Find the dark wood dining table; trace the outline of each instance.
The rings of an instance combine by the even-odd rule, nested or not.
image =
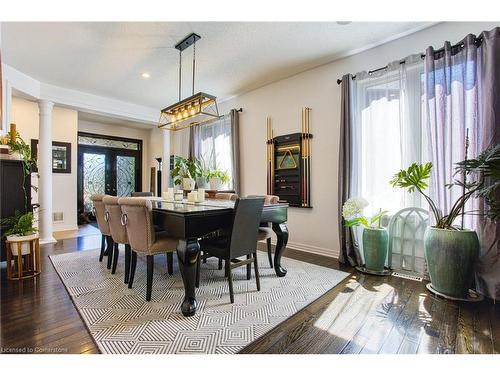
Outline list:
[[[225,200],[207,200],[203,202],[194,204],[185,202],[171,202],[154,198],[152,199],[154,223],[172,236],[179,239],[177,247],[177,254],[185,291],[185,296],[181,306],[181,310],[184,316],[191,316],[196,313],[197,305],[195,291],[196,267],[200,251],[199,239],[204,236],[215,231],[230,228],[232,221],[235,201]],[[271,223],[273,230],[276,234],[277,240],[274,257],[274,267],[277,277],[284,277],[288,271],[281,265],[281,258],[286,247],[288,239],[287,217],[288,203],[278,203],[276,204],[264,205],[261,219],[261,223]]]

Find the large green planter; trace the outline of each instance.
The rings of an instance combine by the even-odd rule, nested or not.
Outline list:
[[[365,263],[365,267],[369,270],[376,271],[383,271],[388,250],[388,234],[386,228],[364,228],[362,237],[363,241],[363,251]]]
[[[475,231],[465,230],[451,230],[429,227],[426,231],[424,239],[425,255],[428,270],[431,280],[432,287],[438,292],[456,298],[465,298],[471,285],[472,280],[474,273],[474,266],[479,254],[479,242],[478,237]]]

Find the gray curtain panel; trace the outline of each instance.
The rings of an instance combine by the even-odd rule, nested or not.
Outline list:
[[[453,178],[455,163],[465,158],[464,146],[466,131],[469,131],[470,144],[468,156],[473,158],[489,146],[500,142],[500,27],[477,36],[467,35],[455,48],[447,41],[443,48],[437,51],[430,47],[426,50],[424,79],[425,91],[424,121],[427,127],[429,151],[433,165],[430,194],[442,211],[447,212],[460,193],[459,189],[453,190],[445,187]],[[492,298],[500,299],[500,223],[492,223],[479,216],[466,216],[465,226],[477,230],[481,244],[481,251],[476,270],[476,287],[478,291]],[[473,198],[466,210],[484,210],[484,202]]]
[[[199,125],[194,125],[196,126],[191,126],[189,129],[190,133],[189,134],[189,154],[188,154],[190,159],[199,158],[200,156],[200,145],[199,147],[200,139],[200,132]]]
[[[230,112],[231,125],[232,151],[233,178],[233,188],[237,194],[241,194],[240,167],[240,158],[239,135],[239,111],[233,108]]]
[[[352,167],[352,138],[353,116],[353,84],[351,75],[347,74],[342,77],[341,90],[341,110],[340,133],[339,156],[338,181],[338,190],[339,236],[340,246],[339,261],[342,263],[348,263],[352,266],[360,265],[362,262],[358,247],[354,237],[352,229],[344,226],[344,221],[342,217],[342,207],[346,200],[350,197],[351,191]]]

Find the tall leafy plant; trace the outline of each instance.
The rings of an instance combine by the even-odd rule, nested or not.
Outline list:
[[[500,216],[500,144],[496,144],[489,147],[474,159],[467,159],[456,164],[455,175],[465,176],[462,180],[456,177],[446,188],[457,186],[462,189],[462,193],[455,202],[448,213],[442,213],[435,203],[424,191],[428,186],[428,182],[432,168],[432,163],[418,164],[414,163],[407,168],[396,173],[390,182],[393,187],[405,188],[410,192],[418,191],[427,201],[435,221],[435,228],[457,230],[461,229],[453,224],[460,214],[465,211],[465,205],[470,198],[484,198],[487,206],[485,211],[464,212],[469,214],[486,216],[492,220],[498,220]]]
[[[8,145],[10,149],[10,153],[17,153],[21,156],[21,160],[23,165],[23,178],[22,187],[24,194],[24,201],[25,209],[27,212],[28,208],[27,193],[25,186],[26,177],[30,176],[32,168],[35,164],[35,162],[32,156],[31,149],[29,145],[21,138],[16,131],[15,136],[10,136],[9,139]],[[31,188],[36,191],[38,189],[34,186]]]
[[[179,186],[182,182],[182,179],[185,178],[195,179],[202,176],[202,168],[201,163],[196,159],[192,159],[186,158],[179,156],[175,157],[174,167],[171,172],[171,175],[174,179],[174,184]]]

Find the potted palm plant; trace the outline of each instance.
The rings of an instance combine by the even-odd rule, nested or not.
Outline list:
[[[434,225],[427,228],[424,239],[425,257],[431,281],[431,289],[445,296],[461,299],[466,299],[474,274],[474,266],[479,254],[479,240],[476,232],[463,227],[463,219],[461,225],[457,224],[457,219],[465,214],[484,215],[489,220],[497,221],[500,216],[500,144],[496,144],[483,151],[477,158],[465,160],[456,164],[456,173],[463,176],[462,180],[457,179],[447,185],[448,189],[454,186],[461,188],[461,194],[448,212],[444,214],[424,191],[428,186],[428,181],[432,168],[432,163],[416,164],[409,165],[408,169],[399,171],[390,182],[395,187],[405,188],[410,192],[417,191],[425,198],[429,205],[434,221]],[[484,198],[487,209],[476,212],[465,212],[465,205],[470,198]],[[472,181],[467,181],[467,177],[472,177]]]
[[[225,185],[229,180],[229,176],[227,172],[226,171],[218,170],[210,170],[207,175],[210,185],[210,189],[213,190],[220,190],[224,184]]]
[[[342,212],[345,222],[345,226],[350,227],[361,225],[363,229],[362,239],[363,243],[363,252],[365,263],[365,267],[368,271],[383,272],[388,249],[388,234],[386,228],[381,226],[381,218],[387,212],[380,209],[377,214],[370,218],[363,216],[363,209],[368,206],[368,202],[362,198],[350,198],[344,203]]]
[[[28,254],[30,250],[28,242],[38,237],[38,230],[33,225],[33,221],[34,221],[32,212],[28,212],[23,214],[18,210],[16,210],[14,216],[7,218],[3,219],[1,222],[2,225],[7,225],[10,227],[5,233],[7,241],[22,241],[22,255]],[[14,248],[12,248],[13,255],[17,255],[18,252],[14,253]]]
[[[185,190],[193,190],[195,187],[195,179],[201,176],[201,171],[200,164],[196,160],[182,157],[180,156],[176,156],[175,159],[174,167],[171,172],[171,176],[172,176],[174,180],[174,184],[181,186]]]

